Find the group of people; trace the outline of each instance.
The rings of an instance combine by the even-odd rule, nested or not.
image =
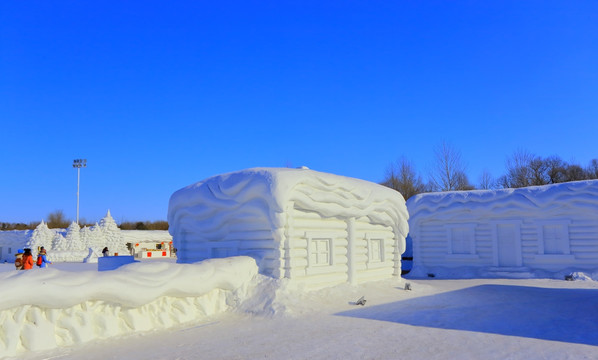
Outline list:
[[[33,260],[33,256],[30,248],[19,249],[15,255],[15,263],[16,270],[28,270],[32,269],[35,264],[41,268],[46,268],[48,264],[52,264],[52,262],[48,260],[46,249],[42,246],[39,251],[38,256],[36,261]],[[103,256],[105,257],[109,256],[109,251],[107,247],[105,247],[102,252]]]
[[[39,251],[38,256],[35,262],[30,248],[25,248],[23,252],[20,248],[15,256],[15,264],[16,270],[28,270],[32,269],[35,264],[41,268],[46,268],[48,264],[52,264],[52,262],[48,260],[46,251],[44,247],[42,246]]]

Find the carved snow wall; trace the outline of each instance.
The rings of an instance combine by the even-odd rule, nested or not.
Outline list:
[[[215,176],[179,190],[171,196],[168,213],[169,231],[173,238],[173,244],[177,249],[177,262],[188,263],[205,259],[243,255],[255,258],[262,274],[277,278],[286,278],[315,287],[319,287],[346,282],[357,283],[401,275],[401,255],[405,249],[405,238],[408,232],[408,214],[403,197],[396,191],[372,182],[304,169],[272,168],[254,168],[237,172]]]
[[[579,270],[598,270],[598,180],[591,180],[515,189],[486,190],[419,194],[409,199],[407,205],[410,214],[409,225],[414,254],[414,266],[411,274],[424,275],[428,273],[443,274],[453,277],[484,275],[494,272],[506,272],[532,275],[534,273],[554,273]],[[479,270],[472,272],[466,268]]]

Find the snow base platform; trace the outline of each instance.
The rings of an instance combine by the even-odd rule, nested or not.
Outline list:
[[[140,262],[137,260],[135,260],[133,256],[110,256],[106,257],[98,257],[98,271],[103,271],[114,270],[124,265],[135,262]]]

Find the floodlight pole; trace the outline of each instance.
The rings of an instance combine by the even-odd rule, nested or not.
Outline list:
[[[79,200],[80,180],[80,170],[82,167],[86,167],[87,163],[86,165],[87,160],[85,159],[75,159],[73,162],[73,167],[78,169],[77,170],[77,199],[76,218],[76,222],[78,226],[79,224]]]

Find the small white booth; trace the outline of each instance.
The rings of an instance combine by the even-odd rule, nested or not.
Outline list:
[[[175,255],[172,246],[172,241],[167,242],[163,241],[158,243],[154,242],[139,242],[134,244],[133,251],[135,257],[144,259],[149,258],[151,259],[156,258],[168,258]]]

